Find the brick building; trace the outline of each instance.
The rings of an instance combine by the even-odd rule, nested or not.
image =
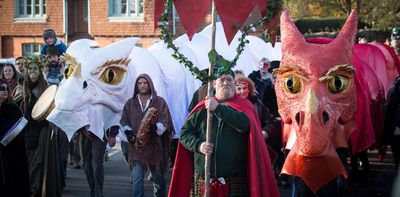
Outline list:
[[[129,37],[142,37],[140,46],[147,47],[152,44],[155,40],[159,40],[159,30],[155,30],[153,26],[154,22],[154,0],[0,0],[0,58],[6,58],[24,56],[39,52],[43,43],[42,33],[44,29],[50,28],[54,29],[60,39],[68,44],[76,39],[87,38],[96,40],[100,46],[104,46],[110,43]],[[179,21],[179,17],[175,15],[174,19],[169,23],[171,31],[178,36],[183,33],[183,29]],[[257,8],[254,13],[249,16],[249,21],[254,21],[254,18],[261,17]],[[209,14],[204,20],[202,27],[210,23],[211,18]],[[260,30],[256,33],[260,34]]]

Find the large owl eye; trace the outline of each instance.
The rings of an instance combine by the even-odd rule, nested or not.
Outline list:
[[[106,69],[101,75],[99,78],[99,80],[105,83],[112,85],[117,85],[124,79],[126,71],[125,69],[116,66],[112,66],[107,68]]]
[[[335,75],[335,76],[331,78],[328,82],[328,85],[330,92],[335,94],[338,93],[344,92],[349,86],[350,82],[349,78],[346,77],[341,75]]]
[[[286,77],[284,81],[284,86],[287,92],[294,94],[296,94],[300,92],[302,88],[302,83],[299,77],[295,75],[291,75],[287,77]]]
[[[71,76],[74,71],[74,68],[70,65],[67,64],[66,69],[64,71],[64,75],[65,79],[67,79]]]

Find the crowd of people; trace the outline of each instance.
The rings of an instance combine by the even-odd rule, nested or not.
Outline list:
[[[43,33],[44,45],[40,55],[16,58],[15,65],[6,63],[1,70],[0,81],[0,140],[6,135],[23,116],[28,122],[23,131],[9,145],[0,145],[0,194],[7,194],[11,196],[60,196],[64,187],[68,160],[78,168],[82,159],[84,171],[90,188],[90,195],[94,197],[103,197],[104,169],[104,157],[108,143],[111,147],[115,145],[117,136],[122,134],[127,139],[121,142],[122,151],[131,171],[133,196],[144,196],[144,181],[146,172],[150,171],[149,180],[153,181],[154,196],[167,196],[166,176],[168,169],[174,167],[169,192],[170,196],[203,196],[205,181],[205,169],[206,156],[210,161],[210,192],[216,195],[233,196],[279,196],[278,185],[288,185],[290,180],[280,173],[287,154],[282,141],[282,130],[274,84],[276,77],[274,69],[279,68],[280,62],[262,58],[258,69],[246,77],[242,71],[225,70],[221,67],[214,70],[218,78],[213,81],[215,96],[207,96],[207,83],[203,84],[195,93],[189,108],[190,113],[181,129],[179,139],[171,139],[173,131],[171,115],[165,100],[158,95],[150,76],[146,74],[140,74],[135,81],[134,95],[124,105],[120,125],[111,127],[105,132],[104,139],[99,139],[84,127],[78,130],[70,142],[63,130],[43,119],[37,120],[32,118],[32,109],[47,87],[57,85],[64,79],[65,62],[59,57],[66,52],[66,45],[56,37],[56,33],[51,29],[46,29]],[[400,81],[399,76],[389,91],[385,107],[386,115],[383,144],[391,144],[397,170],[400,159],[400,125],[399,105]],[[368,160],[366,150],[360,154],[352,156],[352,178],[359,178],[357,157],[362,160],[364,172],[361,179],[366,180],[368,175]],[[398,30],[394,29],[390,44],[399,55],[399,42]],[[210,141],[206,141],[207,119],[207,112],[210,112],[212,121]],[[149,121],[146,127],[142,127],[144,121]],[[360,43],[368,41],[361,39]]]
[[[32,109],[40,97],[49,85],[58,85],[63,77],[63,73],[64,65],[59,59],[60,54],[65,53],[66,45],[61,52],[55,44],[57,39],[54,31],[49,29],[44,32],[43,36],[45,43],[46,49],[43,51],[44,55],[34,55],[27,57],[20,57],[16,58],[15,65],[11,64],[7,64],[2,67],[0,79],[3,88],[0,92],[2,96],[1,103],[2,116],[1,121],[1,136],[4,137],[7,133],[12,131],[14,124],[18,122],[17,118],[22,116],[27,120],[27,124],[22,132],[7,146],[1,145],[1,155],[5,157],[1,159],[2,179],[0,193],[8,194],[8,196],[44,196],[44,194],[51,196],[61,196],[61,191],[65,184],[66,167],[68,158],[68,140],[66,134],[55,126],[44,120],[32,119]],[[21,179],[20,183],[16,184],[15,180]],[[52,32],[51,36],[47,32]]]

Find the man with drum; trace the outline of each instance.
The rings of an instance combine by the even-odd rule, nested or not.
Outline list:
[[[61,166],[57,149],[56,138],[52,137],[53,132],[45,118],[47,117],[34,117],[33,114],[42,114],[34,112],[34,106],[43,92],[47,89],[48,85],[42,73],[42,68],[47,64],[46,57],[34,55],[23,59],[23,64],[26,71],[25,79],[23,85],[23,97],[21,105],[21,109],[28,122],[27,126],[25,128],[25,135],[30,181],[31,196],[42,196],[42,194],[46,194],[48,196],[61,196],[61,180],[62,175]]]
[[[171,133],[173,129],[172,119],[166,102],[162,97],[158,96],[153,84],[152,80],[148,74],[140,74],[135,82],[134,95],[125,104],[121,120],[122,131],[126,134],[129,142],[128,153],[128,159],[132,169],[132,186],[133,196],[139,197],[144,195],[144,174],[149,168],[153,180],[154,192],[154,196],[166,196],[166,184],[165,175],[168,168],[168,159]]]

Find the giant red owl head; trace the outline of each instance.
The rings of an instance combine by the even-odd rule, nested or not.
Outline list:
[[[276,70],[277,76],[275,87],[280,114],[284,123],[284,131],[289,134],[293,145],[281,173],[291,174],[302,178],[309,187],[315,192],[321,187],[344,172],[343,167],[334,148],[346,146],[351,133],[356,126],[355,122],[356,102],[356,88],[354,80],[355,69],[352,65],[352,53],[357,27],[357,15],[353,10],[336,39],[326,44],[319,44],[307,42],[291,20],[289,12],[285,11],[281,17],[281,36],[282,56],[281,67]]]

